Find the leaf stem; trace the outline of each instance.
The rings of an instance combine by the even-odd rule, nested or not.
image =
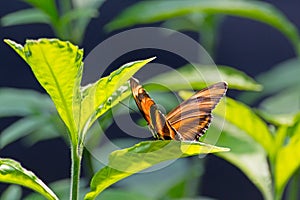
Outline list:
[[[82,150],[83,148],[81,144],[72,144],[71,153],[72,158],[71,175],[71,181],[70,200],[78,200],[79,190],[80,172],[81,168]]]
[[[290,200],[297,200],[298,198],[299,193],[298,191],[299,189],[298,184],[300,176],[300,171],[298,170],[297,170],[292,179],[288,188],[287,195],[287,199]]]

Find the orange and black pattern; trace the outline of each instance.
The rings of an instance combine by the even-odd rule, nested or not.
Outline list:
[[[203,89],[194,94],[193,96],[183,102],[165,116],[160,112],[155,103],[135,78],[130,78],[130,84],[135,101],[140,111],[147,122],[153,135],[156,139],[167,140],[169,139],[178,140],[198,141],[201,136],[203,136],[211,121],[212,117],[211,113],[220,100],[225,94],[227,90],[227,82],[220,82]]]

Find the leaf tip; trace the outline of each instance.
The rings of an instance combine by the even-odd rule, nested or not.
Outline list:
[[[145,60],[147,63],[148,63],[152,61],[158,57],[154,56],[152,57],[151,57]]]
[[[3,41],[11,47],[16,50],[18,49],[18,50],[22,51],[23,50],[23,46],[20,44],[19,44],[12,40],[8,39],[4,39]]]

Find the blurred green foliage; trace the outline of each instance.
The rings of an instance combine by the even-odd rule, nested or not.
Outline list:
[[[261,192],[265,199],[281,199],[289,181],[291,181],[287,191],[288,200],[298,198],[300,157],[297,152],[300,148],[300,111],[299,80],[299,58],[294,58],[278,65],[266,72],[252,79],[242,72],[230,67],[219,66],[219,70],[223,79],[228,82],[230,89],[246,90],[237,98],[244,103],[229,98],[214,111],[215,119],[205,138],[209,143],[209,136],[223,131],[216,145],[229,147],[232,151],[217,155],[240,169],[253,183]],[[111,31],[136,25],[158,22],[163,22],[162,26],[178,30],[185,30],[197,32],[201,43],[213,56],[218,40],[218,28],[227,15],[252,19],[269,25],[281,32],[292,44],[296,54],[300,55],[300,41],[298,31],[294,24],[287,19],[283,13],[269,3],[259,1],[225,0],[190,0],[186,1],[141,1],[128,8],[106,26],[106,30]],[[1,148],[23,137],[30,144],[43,140],[67,135],[66,130],[53,105],[48,97],[32,91],[9,89],[5,88],[0,91],[0,102],[2,106],[0,110],[0,117],[19,116],[24,117],[2,132]],[[45,1],[25,0],[35,8],[9,14],[1,19],[2,26],[30,23],[46,23],[51,25],[57,37],[72,41],[78,44],[82,41],[85,29],[90,19],[95,16],[102,1],[86,1],[82,3],[78,1],[59,1],[62,5],[56,5],[55,1],[49,0]],[[121,196],[125,199],[141,198],[146,199],[161,199],[200,198],[198,193],[187,190],[193,182],[201,176],[203,167],[198,158],[191,167],[185,159],[181,159],[172,167],[168,168],[167,172],[179,175],[171,183],[157,182],[157,178],[148,181],[153,184],[144,183],[139,178],[147,175],[137,175],[130,177],[126,183],[121,182],[116,184],[123,189],[113,189],[105,190],[99,199],[113,199]],[[160,75],[168,78],[154,77],[150,82],[162,83],[180,94],[183,98],[187,98],[191,93],[184,90],[190,87],[179,81],[176,74]],[[194,69],[188,66],[184,66],[178,70],[188,80],[195,89],[201,89],[207,84],[195,73],[191,73],[195,76],[186,76]],[[68,196],[69,189],[62,187],[68,185],[57,183],[50,187],[63,198]],[[9,187],[1,197],[7,198],[12,196],[16,199],[20,198],[20,189]],[[214,71],[207,66],[199,66],[210,81],[214,82]],[[99,122],[105,131],[112,122],[108,113],[107,118],[100,118]],[[158,95],[162,95],[162,89],[154,85],[147,85],[150,92],[160,91]],[[96,129],[100,144],[102,131]],[[187,168],[191,169],[189,173],[177,174]],[[158,184],[164,189],[155,191],[156,187],[150,188]],[[85,184],[81,189],[83,194],[88,191]],[[258,104],[257,108],[250,108],[254,103]],[[93,161],[95,168],[100,167]],[[42,99],[36,103],[36,98]],[[34,198],[39,198],[33,193]],[[226,115],[223,114],[226,107]],[[133,187],[138,183],[139,187]],[[149,190],[153,191],[150,195]]]

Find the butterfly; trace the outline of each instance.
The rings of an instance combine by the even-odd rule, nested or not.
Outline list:
[[[181,103],[165,116],[158,108],[154,101],[140,84],[138,80],[132,77],[129,81],[134,99],[140,111],[147,122],[150,129],[155,139],[164,140],[194,141],[198,141],[204,135],[212,120],[212,111],[226,92],[228,87],[226,82],[220,82],[212,85],[199,91],[189,98]]]

